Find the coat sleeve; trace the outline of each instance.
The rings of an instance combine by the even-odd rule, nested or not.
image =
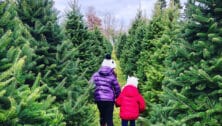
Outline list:
[[[144,98],[143,98],[140,94],[138,99],[139,101],[139,112],[141,113],[145,111],[145,108],[146,106]]]
[[[115,93],[115,98],[116,98],[120,95],[121,89],[119,84],[116,78],[114,78],[113,85]]]
[[[117,99],[116,99],[115,103],[116,107],[120,107],[121,105],[122,98],[121,93]]]

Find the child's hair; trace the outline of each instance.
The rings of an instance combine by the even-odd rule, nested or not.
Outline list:
[[[139,79],[137,77],[133,76],[128,76],[127,80],[127,84],[130,84],[135,86],[136,88],[138,85],[138,81]]]

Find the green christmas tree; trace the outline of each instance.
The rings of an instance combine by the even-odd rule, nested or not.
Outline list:
[[[203,125],[218,126],[222,123],[220,118],[221,116],[221,85],[221,53],[220,49],[222,40],[220,35],[221,23],[221,12],[222,5],[220,0],[212,1],[207,1],[203,0],[193,1],[190,0],[187,5],[186,16],[186,24],[182,30],[182,33],[172,46],[172,49],[167,61],[169,69],[164,80],[164,88],[163,100],[165,104],[161,111],[165,114],[166,119],[163,121],[165,125],[188,125],[201,126]]]
[[[159,97],[162,93],[162,82],[164,78],[164,73],[168,70],[166,69],[165,68],[165,59],[168,55],[169,48],[171,43],[176,36],[178,27],[178,10],[176,6],[175,7],[173,3],[171,3],[169,7],[161,11],[160,5],[157,1],[154,15],[152,19],[149,23],[148,25],[148,29],[146,33],[145,42],[143,44],[145,48],[141,51],[139,60],[137,62],[138,69],[137,73],[139,77],[140,78],[141,78],[142,85],[140,87],[142,93],[145,98],[147,103],[148,109],[144,114],[144,116],[146,120],[142,122],[151,122],[149,123],[157,122],[162,119],[159,117],[159,111],[158,104],[162,103],[162,102]]]
[[[78,55],[75,59],[79,60],[79,64],[78,69],[79,67],[79,73],[81,73],[86,72],[86,76],[88,80],[92,75],[99,67],[106,53],[111,53],[112,49],[112,48],[111,44],[107,41],[101,33],[98,28],[92,29],[93,30],[88,30],[80,12],[77,3],[74,2],[71,6],[70,4],[72,10],[67,14],[67,19],[65,27],[66,35],[77,49],[78,51]]]
[[[120,34],[117,38],[117,43],[115,43],[115,47],[116,53],[117,58],[120,59],[120,55],[122,54],[124,45],[127,40],[127,35],[124,33]]]
[[[134,22],[133,22],[131,27],[129,30],[129,32],[125,42],[122,48],[122,52],[120,55],[120,64],[123,69],[123,72],[127,75],[134,75],[136,72],[137,68],[136,63],[139,58],[139,54],[141,50],[141,48],[143,48],[141,43],[143,43],[143,38],[145,37],[146,27],[146,19],[142,16],[142,12],[143,11],[139,10],[136,17]]]
[[[110,45],[104,38],[98,29],[96,29],[89,31],[86,26],[78,7],[78,3],[75,1],[69,5],[71,9],[67,14],[67,19],[65,25],[65,34],[67,39],[62,45],[58,47],[58,57],[60,57],[58,61],[63,64],[67,64],[62,69],[62,76],[66,75],[66,79],[63,85],[68,88],[68,95],[63,105],[63,110],[65,114],[65,120],[68,125],[82,125],[80,126],[96,125],[95,118],[95,110],[90,101],[92,101],[91,96],[92,85],[88,84],[88,81],[92,75],[99,67],[103,59],[103,55],[107,52],[111,52]],[[67,92],[65,89],[62,91]]]
[[[61,114],[62,113],[61,106],[64,106],[60,102],[64,100],[67,96],[69,91],[66,92],[62,90],[61,92],[57,91],[60,89],[65,89],[68,87],[62,87],[66,77],[62,75],[59,71],[63,70],[62,69],[62,64],[58,60],[57,56],[58,52],[57,50],[58,46],[62,44],[63,35],[57,21],[57,11],[53,8],[53,4],[54,4],[52,0],[40,0],[36,1],[32,0],[33,1],[17,0],[17,9],[19,17],[23,22],[26,26],[35,40],[32,46],[34,47],[36,54],[33,60],[37,63],[34,68],[33,66],[32,72],[37,76],[38,72],[42,75],[40,83],[47,85],[43,93],[40,97],[40,99],[45,99],[51,95],[56,98],[52,102],[61,110],[57,111]],[[28,82],[32,84],[33,79],[31,78]],[[65,95],[66,97],[62,97]],[[63,119],[65,118],[60,118]]]
[[[34,73],[36,73],[36,75],[40,72],[44,76],[45,82],[50,84],[50,80],[51,81],[55,80],[55,78],[51,77],[53,73],[52,68],[56,67],[55,59],[57,50],[57,46],[62,43],[62,41],[63,37],[59,26],[57,22],[57,11],[53,8],[53,4],[54,4],[52,0],[32,0],[28,1],[24,0],[18,0],[16,1],[17,5],[17,9],[19,17],[22,21],[27,27],[33,37],[36,41],[33,45],[35,47],[35,51],[37,56],[35,57],[36,63],[36,67],[33,68]]]
[[[29,83],[26,83],[30,76],[33,76],[31,68],[36,63],[32,59],[35,55],[34,49],[31,46],[34,40],[31,35],[18,17],[16,10],[15,2],[11,1],[5,1],[0,3],[0,32],[0,58],[1,66],[0,70],[1,74],[0,79],[0,112],[1,110],[0,119],[0,123],[3,125],[24,125],[29,124],[36,125],[36,124],[40,125],[59,124],[62,119],[62,115],[58,112],[58,108],[50,106],[54,98],[50,96],[46,99],[40,100],[39,98],[45,88],[45,85],[39,85],[39,83],[41,76],[40,74],[36,77],[31,87],[29,87]]]

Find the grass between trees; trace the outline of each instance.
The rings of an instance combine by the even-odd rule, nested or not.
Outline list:
[[[115,49],[113,49],[112,54],[112,60],[113,58],[116,63],[116,67],[115,72],[116,72],[118,81],[121,87],[124,85],[125,85],[126,81],[126,78],[122,71],[121,66],[120,68],[120,63],[116,56]],[[114,125],[118,126],[121,125],[121,120],[119,116],[119,108],[115,107],[114,110],[113,118],[114,122]]]

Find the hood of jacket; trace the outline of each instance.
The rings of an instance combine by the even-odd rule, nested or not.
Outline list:
[[[100,75],[104,76],[108,76],[112,74],[113,74],[113,68],[107,67],[108,66],[104,66],[100,68],[98,72]]]
[[[132,84],[128,84],[123,88],[122,92],[124,96],[130,97],[134,97],[140,94],[139,93],[139,92],[137,88]]]

